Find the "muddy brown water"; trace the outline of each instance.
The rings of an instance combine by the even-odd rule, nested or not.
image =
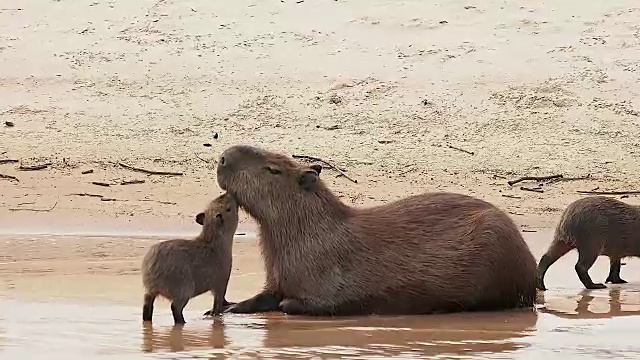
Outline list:
[[[207,293],[190,302],[185,312],[187,325],[174,328],[167,301],[158,300],[153,325],[143,325],[140,316],[142,289],[139,273],[140,259],[149,245],[161,239],[157,237],[49,236],[3,235],[0,243],[0,359],[188,359],[219,359],[266,358],[284,359],[367,358],[476,358],[500,359],[569,358],[611,359],[635,358],[640,350],[636,335],[640,325],[640,269],[638,261],[628,260],[621,273],[630,284],[610,286],[607,290],[584,291],[573,270],[576,254],[570,253],[549,269],[547,283],[550,290],[539,296],[539,304],[535,310],[426,316],[323,318],[294,317],[280,314],[246,315],[227,314],[217,318],[205,318],[200,315],[211,305],[212,297]],[[262,265],[255,239],[250,236],[238,236],[234,250],[234,267],[228,296],[229,300],[241,300],[259,290],[263,280]],[[538,258],[549,242],[550,231],[542,230],[524,235]],[[595,280],[606,278],[608,261],[601,257],[590,272]]]

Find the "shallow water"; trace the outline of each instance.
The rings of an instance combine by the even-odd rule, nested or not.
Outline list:
[[[638,263],[631,260],[623,267],[622,276],[630,283],[594,291],[584,291],[573,270],[576,254],[570,253],[549,269],[547,280],[548,291],[539,296],[538,310],[427,316],[324,318],[293,317],[280,314],[256,315],[226,315],[216,318],[204,318],[200,314],[211,305],[212,297],[206,294],[194,299],[185,310],[187,325],[174,328],[167,301],[159,300],[156,306],[153,325],[143,325],[140,316],[141,287],[138,267],[143,251],[158,238],[140,238],[21,235],[0,237],[0,339],[0,359],[41,359],[45,353],[47,359],[131,359],[154,358],[170,359],[221,358],[440,358],[573,358],[609,359],[632,358],[640,351],[636,333],[640,328],[640,279]],[[241,300],[259,290],[263,280],[259,252],[254,241],[245,237],[234,245],[234,266],[228,299]],[[539,257],[548,243],[549,232],[525,233],[535,256]],[[597,282],[607,276],[608,260],[601,257],[590,272]]]

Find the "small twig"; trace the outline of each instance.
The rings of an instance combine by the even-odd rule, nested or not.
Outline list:
[[[520,231],[525,232],[534,233],[538,231],[535,230],[523,229]]]
[[[92,169],[88,169],[90,170],[85,170],[80,173],[84,175],[93,173],[95,171]]]
[[[197,158],[202,161],[208,163],[217,163],[217,160],[214,159],[208,160],[202,158],[196,153],[193,154],[197,157],[195,158]]]
[[[541,193],[545,192],[542,190],[544,189],[538,188],[520,187],[520,190],[532,192]]]
[[[406,169],[399,173],[399,176],[402,176],[407,174],[408,173],[416,170],[416,168],[414,164],[411,165],[406,167]]]
[[[292,155],[293,158],[304,159],[321,162],[333,169],[337,171],[343,176],[347,179],[354,183],[358,183],[356,182],[358,181],[350,177],[341,169],[337,166],[330,162],[326,160],[316,157],[304,155]]]
[[[113,198],[104,198],[104,197],[99,200],[106,202],[116,201],[120,201],[120,200]]]
[[[73,194],[69,194],[69,196],[75,196],[86,197],[90,197],[103,198],[103,195],[87,193],[71,193]]]
[[[16,163],[20,161],[16,159],[0,159],[0,164]]]
[[[166,201],[162,201],[150,199],[142,199],[138,201],[152,202],[156,202],[162,204],[173,205],[177,205],[177,203],[173,202]]]
[[[119,184],[122,185],[126,185],[141,184],[145,183],[145,180],[130,180],[126,181],[123,181]]]
[[[43,212],[47,212],[51,211],[56,207],[58,202],[56,201],[52,207],[48,209],[44,209],[26,208],[11,208],[8,210],[13,211],[26,211]]]
[[[110,187],[111,185],[111,184],[103,182],[93,181],[92,180],[91,184],[104,187]]]
[[[522,177],[514,180],[508,181],[508,185],[512,186],[520,182],[525,181],[546,181],[561,178],[564,176],[561,174],[555,174],[557,175],[544,176],[540,177],[530,176]]]
[[[500,195],[503,197],[517,199],[521,199],[521,197],[513,195],[505,194]]]
[[[19,182],[19,179],[16,177],[11,175],[1,174],[0,172],[0,179],[7,179],[12,180],[18,182]]]
[[[131,166],[123,163],[119,163],[120,166],[126,169],[139,172],[145,173],[151,175],[159,175],[176,176],[180,176],[184,175],[183,173],[179,172],[157,171],[152,170],[148,170]]]
[[[20,165],[18,168],[18,170],[25,171],[36,171],[46,169],[47,167],[52,165],[52,163],[43,163],[45,164],[27,165],[28,166]]]
[[[587,180],[592,179],[592,178],[591,174],[589,174],[585,176],[575,177],[561,177],[553,179],[552,179],[546,183],[549,184],[550,184],[558,182],[565,182],[572,181]]]
[[[460,148],[451,145],[447,145],[448,147],[448,148],[456,150],[461,152],[466,153],[470,155],[474,155],[474,152],[473,152]]]
[[[579,194],[602,195],[635,195],[640,194],[640,191],[589,191],[582,190],[576,192]]]

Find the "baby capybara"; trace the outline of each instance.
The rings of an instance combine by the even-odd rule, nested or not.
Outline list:
[[[213,308],[204,315],[219,314],[228,304],[225,297],[232,266],[232,252],[233,238],[238,225],[238,205],[232,196],[223,194],[211,202],[205,212],[197,215],[195,221],[203,227],[201,233],[193,240],[178,239],[164,241],[152,246],[144,258],[141,267],[144,286],[146,290],[144,297],[143,321],[152,321],[154,299],[159,295],[170,300],[173,317],[176,324],[185,324],[182,312],[190,299],[208,291],[214,294]]]
[[[264,290],[252,298],[231,306],[226,311],[238,313],[247,313],[278,310],[291,314],[326,315],[390,314],[422,314],[480,310],[494,310],[533,306],[536,296],[536,263],[518,228],[506,214],[490,203],[468,196],[450,193],[428,193],[409,197],[380,206],[365,208],[354,208],[343,203],[320,179],[318,166],[302,166],[287,156],[250,146],[237,145],[227,149],[219,160],[217,175],[219,185],[235,197],[239,205],[259,223],[260,243],[265,263],[266,281]]]
[[[560,221],[556,228],[553,240],[545,254],[541,258],[538,265],[538,289],[545,290],[544,277],[549,267],[570,250],[577,248],[578,258],[575,269],[580,280],[587,289],[602,289],[607,287],[601,283],[594,283],[588,273],[598,256],[603,255],[608,256],[610,260],[610,270],[605,282],[616,284],[627,283],[620,277],[621,259],[625,257],[640,256],[640,207],[627,204],[613,198],[601,196],[592,196],[575,201],[568,206],[563,213]]]

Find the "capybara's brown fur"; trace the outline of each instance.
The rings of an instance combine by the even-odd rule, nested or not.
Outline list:
[[[195,221],[202,226],[202,232],[193,240],[180,239],[168,240],[152,246],[144,257],[141,268],[143,281],[146,292],[144,296],[143,321],[152,321],[154,299],[159,295],[170,300],[175,324],[185,323],[182,311],[190,299],[208,291],[214,294],[213,308],[205,314],[219,314],[228,303],[225,298],[232,265],[232,252],[233,238],[238,225],[238,205],[234,198],[226,193],[211,201],[205,212],[197,214]]]
[[[506,214],[488,202],[464,195],[449,193],[429,193],[405,198],[385,205],[367,208],[353,208],[340,201],[320,179],[317,168],[300,165],[289,157],[254,147],[239,145],[227,149],[220,159],[217,171],[218,184],[236,197],[238,204],[256,220],[260,227],[260,244],[265,262],[266,282],[264,290],[252,298],[230,307],[226,311],[242,313],[278,310],[291,314],[326,315],[388,314],[419,314],[532,307],[536,297],[536,263],[518,228]]]
[[[575,270],[580,280],[587,289],[600,289],[607,287],[601,283],[594,283],[588,273],[599,255],[609,256],[610,262],[610,272],[605,282],[616,284],[627,283],[620,277],[621,259],[627,257],[640,256],[640,207],[628,204],[610,197],[598,196],[592,196],[575,201],[568,206],[563,213],[560,221],[556,228],[554,238],[547,251],[541,258],[538,265],[538,289],[545,290],[544,277],[549,267],[570,250],[577,249],[578,257]]]

